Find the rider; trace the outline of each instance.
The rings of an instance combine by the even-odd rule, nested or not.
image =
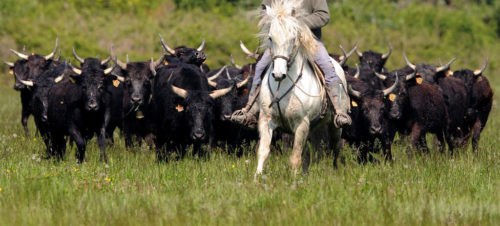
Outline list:
[[[317,51],[314,59],[325,75],[325,79],[328,96],[335,110],[334,126],[341,127],[351,124],[351,117],[347,114],[349,106],[347,95],[340,79],[336,73],[328,53],[321,40],[321,28],[327,25],[330,18],[329,9],[326,0],[308,0],[302,2],[302,8],[311,14],[298,19],[306,24],[311,30],[318,40]],[[258,116],[259,108],[258,104],[254,104],[255,95],[258,95],[257,87],[261,84],[262,80],[261,75],[266,68],[272,61],[270,51],[268,48],[263,54],[261,58],[257,63],[252,86],[249,96],[249,101],[244,108],[235,112],[232,117],[232,120],[241,124],[256,124]],[[269,6],[273,0],[264,0],[262,4],[263,10],[265,10],[265,5]]]

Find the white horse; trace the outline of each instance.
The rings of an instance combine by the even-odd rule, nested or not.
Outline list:
[[[308,62],[313,62],[313,57],[316,51],[317,41],[308,27],[297,19],[302,14],[299,10],[302,1],[284,0],[282,1],[274,1],[271,6],[267,6],[259,24],[261,31],[259,35],[263,41],[263,48],[271,49],[272,62],[264,76],[259,97],[260,112],[258,124],[260,139],[258,150],[258,164],[255,176],[255,180],[263,171],[265,162],[270,152],[270,148],[273,132],[278,127],[294,134],[293,152],[290,159],[293,171],[297,173],[302,162],[302,151],[308,139],[316,146],[322,141],[329,145],[334,151],[334,165],[339,154],[341,129],[334,128],[330,109],[326,117],[320,118],[325,96],[324,90],[315,74],[313,69]],[[344,73],[340,65],[332,59],[337,73],[345,85],[345,78]],[[304,171],[306,171],[309,160],[308,157],[304,163]]]

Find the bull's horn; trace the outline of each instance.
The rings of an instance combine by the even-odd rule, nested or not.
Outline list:
[[[205,39],[203,39],[201,44],[197,49],[197,51],[203,51],[205,47]]]
[[[450,60],[446,65],[436,68],[436,72],[441,72],[449,69],[451,65],[456,59],[457,58],[454,58]]]
[[[10,51],[17,55],[19,58],[23,59],[28,60],[28,56],[19,52],[16,51],[12,49],[10,49]]]
[[[229,93],[233,88],[234,87],[230,87],[228,88],[216,90],[209,94],[209,95],[212,99],[216,99]]]
[[[356,51],[358,47],[358,43],[356,41],[355,45],[351,51],[347,53],[346,52],[342,45],[340,45],[340,49],[341,49],[344,55],[342,56],[341,57],[341,62],[338,64],[343,65],[344,65],[352,54]]]
[[[217,83],[211,80],[208,80],[208,83],[211,87],[216,88],[217,84]]]
[[[364,53],[360,52],[357,48],[356,51],[355,51],[358,56],[361,57],[364,55],[362,54]]]
[[[384,96],[386,96],[393,92],[397,86],[399,78],[399,75],[398,77],[396,73],[396,78],[394,84],[390,87],[384,90],[383,92]]]
[[[387,76],[383,74],[375,72],[374,72],[377,77],[382,80],[386,80],[387,78]]]
[[[354,90],[350,84],[348,87],[348,91],[350,95],[355,96],[353,97],[361,98],[361,92]]]
[[[23,80],[20,78],[18,76],[15,72],[14,74],[15,78],[20,82],[25,85],[28,86],[32,87],[33,85],[34,87],[34,83],[33,81],[29,81]]]
[[[223,67],[214,75],[208,78],[209,81],[213,81],[215,79],[219,77],[226,68],[228,66],[225,66]]]
[[[113,70],[115,66],[116,65],[112,66],[104,70],[104,74],[106,75],[110,74]]]
[[[416,77],[416,72],[414,72],[408,75],[406,75],[405,80],[408,81]]]
[[[72,71],[78,75],[81,75],[82,73],[83,72],[79,69],[71,65]]]
[[[4,61],[5,64],[10,67],[14,67],[14,63],[10,62]]]
[[[121,61],[117,59],[116,55],[114,54],[114,50],[112,45],[110,48],[110,55],[117,66],[118,65],[121,69],[126,70],[127,68],[127,64],[122,62]],[[127,62],[128,64],[128,59]]]
[[[150,63],[150,70],[154,77],[155,76],[156,76],[157,73],[155,67],[156,67],[156,63],[153,58],[152,56]]]
[[[111,61],[111,56],[108,56],[108,58],[104,60],[101,61],[101,65],[107,65],[105,64],[109,63],[110,59]]]
[[[162,55],[158,60],[154,61],[154,65],[153,65],[155,69],[163,63],[165,59],[165,55],[163,53]]]
[[[237,88],[240,88],[244,86],[249,82],[250,78],[250,76],[246,76],[248,77],[246,79],[242,81],[237,83]]]
[[[481,69],[477,70],[474,71],[474,75],[477,76],[481,75],[487,68],[489,60],[489,58],[486,58],[486,62],[485,63]]]
[[[412,64],[408,59],[405,53],[403,53],[405,61],[408,66],[414,70],[416,70],[416,65]]]
[[[382,59],[387,60],[390,56],[392,53],[393,47],[391,43],[388,43],[389,47],[389,49],[388,53],[384,54],[382,57]]]
[[[168,46],[165,41],[161,34],[159,34],[160,39],[162,44],[162,46],[165,52],[167,52],[173,55],[177,54],[176,53],[176,51]]]
[[[58,45],[58,36],[56,39],[54,50],[48,55],[44,57],[46,61],[47,60],[52,59],[55,55],[57,51]]]
[[[360,74],[360,69],[358,64],[356,64],[356,75],[355,73],[354,78],[359,78]]]
[[[232,54],[230,55],[231,61],[231,65],[232,63],[233,67],[237,68],[239,70],[243,69],[241,68],[243,67],[235,63],[235,61],[233,55]]]
[[[54,79],[55,84],[56,83],[59,83],[60,82],[64,79],[65,73],[62,74]]]
[[[228,80],[232,80],[232,78],[228,70],[228,68],[226,68],[225,72],[226,70],[226,75],[228,79]]]
[[[188,91],[181,88],[177,87],[173,85],[171,85],[171,88],[174,93],[180,97],[184,99],[186,99],[188,95]]]
[[[240,39],[240,47],[243,51],[248,56],[252,58],[257,59],[259,58],[259,55],[250,51],[244,44]]]
[[[84,59],[78,56],[74,47],[72,48],[73,54],[76,60],[80,62],[82,65],[84,63]]]

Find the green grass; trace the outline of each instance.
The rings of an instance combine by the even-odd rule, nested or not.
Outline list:
[[[500,127],[497,95],[488,124],[482,136],[480,153],[474,154],[464,149],[452,157],[433,152],[410,160],[405,155],[406,144],[399,142],[393,148],[394,164],[379,164],[357,165],[349,149],[343,149],[348,161],[337,170],[333,170],[331,157],[325,157],[312,164],[308,175],[293,176],[288,161],[290,153],[272,152],[265,170],[267,178],[259,183],[252,182],[257,160],[253,150],[246,150],[246,155],[241,158],[226,154],[218,148],[208,160],[187,159],[160,165],[156,164],[154,153],[142,147],[131,151],[125,150],[123,141],[117,138],[117,144],[107,150],[110,160],[109,169],[97,160],[99,151],[94,141],[88,146],[86,164],[76,165],[73,148],[69,150],[64,161],[56,162],[38,159],[44,154],[44,146],[40,139],[25,138],[21,127],[19,94],[12,89],[13,79],[3,70],[0,82],[0,208],[0,225],[79,225],[220,224],[320,225],[329,224],[358,225],[427,225],[432,224],[469,225],[497,225],[500,219],[500,140],[497,134]],[[243,39],[250,48],[255,48],[256,19],[248,11],[226,4],[210,9],[174,10],[175,6],[172,1],[95,1],[96,5],[89,5],[87,1],[50,1],[6,0],[0,3],[0,59],[14,61],[7,48],[21,49],[26,44],[28,51],[47,53],[53,48],[53,40],[59,35],[64,56],[69,58],[72,46],[77,47],[81,56],[107,56],[109,46],[113,44],[121,59],[128,53],[132,60],[144,60],[162,53],[156,33],[162,33],[172,46],[184,44],[196,47],[204,36],[207,40],[208,65],[215,67],[228,63],[229,54],[233,53],[240,64],[249,62],[238,48],[238,40]],[[500,40],[497,33],[500,22],[500,3],[493,6],[472,4],[462,1],[450,8],[425,4],[362,0],[331,3],[332,21],[324,31],[324,41],[331,52],[338,52],[336,46],[342,44],[348,48],[359,40],[361,50],[372,49],[385,52],[388,40],[396,49],[387,66],[391,69],[403,67],[402,51],[406,52],[413,61],[435,63],[457,56],[453,69],[479,67],[486,56],[490,56],[490,64],[486,73],[496,93],[500,93]],[[30,129],[34,132],[34,124],[30,119]]]

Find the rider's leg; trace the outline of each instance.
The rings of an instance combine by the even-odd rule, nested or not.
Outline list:
[[[319,41],[316,57],[315,55],[315,60],[318,65],[322,70],[325,75],[325,80],[328,91],[328,95],[331,102],[335,110],[335,114],[334,123],[336,127],[340,127],[348,125],[352,123],[351,119],[348,113],[349,104],[347,95],[341,81],[336,72],[329,55],[326,49],[323,44]]]
[[[245,125],[256,124],[259,111],[259,105],[253,102],[257,97],[258,93],[257,89],[260,85],[262,81],[261,75],[265,69],[271,62],[271,58],[270,51],[266,50],[263,54],[261,58],[257,63],[252,85],[249,95],[248,103],[243,109],[235,111],[230,119],[233,121]]]

